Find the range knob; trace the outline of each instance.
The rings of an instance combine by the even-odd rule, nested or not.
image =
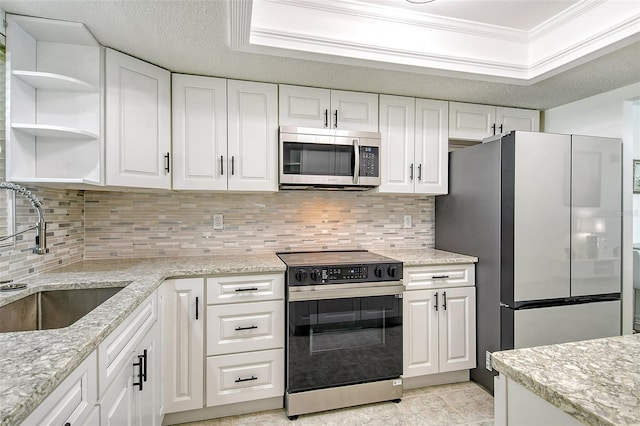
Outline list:
[[[375,276],[378,278],[382,278],[384,273],[384,269],[380,266],[376,266],[374,272]]]
[[[318,281],[320,278],[320,271],[317,269],[312,269],[310,272],[310,276],[313,281]]]
[[[298,269],[295,274],[295,277],[298,282],[304,282],[307,278],[308,274],[306,270],[304,269]]]
[[[391,277],[395,277],[397,272],[397,267],[393,265],[390,265],[387,271],[389,276]]]

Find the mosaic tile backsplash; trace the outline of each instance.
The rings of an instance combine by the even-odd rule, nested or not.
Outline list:
[[[0,280],[16,279],[43,272],[64,265],[82,260],[84,252],[84,191],[59,189],[27,187],[42,201],[44,218],[47,223],[47,244],[51,253],[44,255],[36,255],[31,253],[35,239],[35,229],[16,237],[15,244],[0,248]],[[16,230],[20,231],[33,225],[37,222],[37,213],[28,200],[21,196],[16,196]]]
[[[86,191],[85,196],[85,258],[184,256],[260,252],[347,249],[434,248],[434,197],[415,195],[391,195],[371,193],[325,192],[305,192],[299,191],[251,194],[161,191],[129,192]],[[224,230],[213,230],[213,213],[224,215]],[[411,215],[412,225],[408,230],[403,227],[404,215]]]

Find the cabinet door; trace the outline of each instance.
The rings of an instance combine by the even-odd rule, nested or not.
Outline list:
[[[414,193],[415,170],[414,157],[415,98],[381,95],[380,100],[381,163],[381,184],[379,188],[379,192]]]
[[[433,290],[422,290],[418,291],[404,291],[403,297],[403,377],[414,377],[438,372],[438,309],[436,297],[437,292]]]
[[[416,169],[415,192],[430,194],[447,194],[448,190],[448,140],[449,136],[448,127],[448,102],[434,100],[416,99],[415,142],[415,159]]]
[[[228,171],[226,167],[227,153],[227,130],[226,79],[174,74],[172,74],[172,119],[173,189],[213,190],[226,190]]]
[[[133,387],[134,379],[134,371],[137,376],[137,368],[133,364],[137,362],[137,354],[133,351],[127,353],[127,361],[126,366],[119,371],[100,401],[100,426],[129,426],[134,425],[134,394],[137,390],[137,386]]]
[[[495,134],[494,128],[496,109],[494,106],[449,102],[449,139],[480,141],[485,138]]]
[[[107,48],[106,62],[106,185],[169,189],[171,185],[170,168],[170,71]]]
[[[439,350],[440,372],[444,372],[475,368],[476,364],[476,312],[475,287],[461,287],[441,290],[439,292]]]
[[[316,128],[328,128],[330,124],[329,110],[330,108],[330,90],[326,89],[308,87],[284,85],[279,85],[279,126],[309,127]]]
[[[228,177],[228,189],[238,191],[278,191],[278,144],[277,85],[262,83],[228,80],[228,169],[230,173]]]
[[[333,129],[378,132],[378,95],[371,93],[352,92],[331,90],[331,104],[330,119]]]
[[[161,364],[161,352],[159,349],[159,328],[157,323],[146,335],[140,342],[137,347],[138,362],[143,362],[142,370],[145,374],[142,389],[134,385],[134,424],[138,426],[160,426],[162,422],[162,383],[160,366]],[[137,382],[137,369],[134,369],[134,378]]]
[[[204,299],[203,295],[204,283],[203,278],[167,279],[163,285],[164,313],[163,325],[164,335],[163,349],[164,361],[163,387],[165,396],[165,412],[168,413],[203,408],[204,346],[203,339],[204,317]]]
[[[496,133],[507,133],[513,130],[533,131],[535,132],[539,131],[539,111],[535,110],[520,109],[501,107],[496,107],[496,124],[497,126]]]

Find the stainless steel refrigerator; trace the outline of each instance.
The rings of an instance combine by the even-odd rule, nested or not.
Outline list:
[[[492,391],[494,373],[486,368],[486,352],[582,340],[620,334],[621,248],[621,143],[619,139],[516,131],[478,145],[449,153],[449,194],[436,197],[435,247],[439,249],[477,256],[476,275],[477,297],[477,368],[471,371],[471,378]]]

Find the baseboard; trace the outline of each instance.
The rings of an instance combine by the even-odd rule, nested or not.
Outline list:
[[[176,424],[200,421],[236,415],[245,414],[276,409],[282,409],[284,406],[284,400],[282,396],[280,397],[268,398],[259,400],[225,405],[216,407],[208,407],[201,409],[186,411],[182,412],[165,414],[162,425],[172,425]]]

